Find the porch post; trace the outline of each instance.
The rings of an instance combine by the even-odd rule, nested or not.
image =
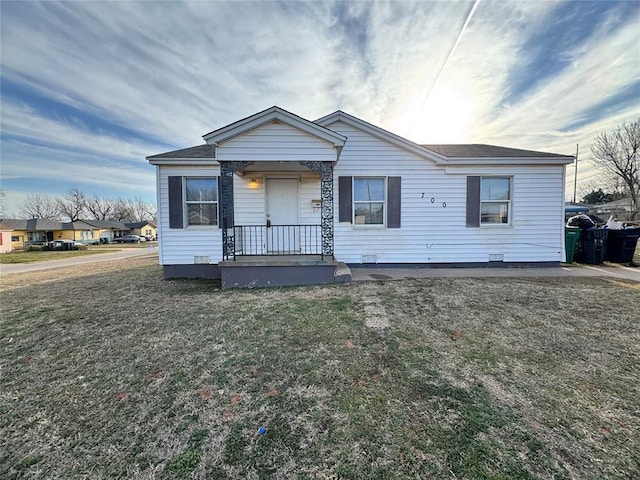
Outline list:
[[[242,170],[255,162],[218,161],[220,165],[220,193],[221,211],[222,243],[222,249],[223,261],[234,256],[235,248],[235,241],[232,229],[234,228],[234,187],[233,176],[236,171]]]
[[[320,173],[321,181],[321,226],[322,254],[333,257],[334,238],[333,231],[333,163],[331,162],[301,161],[300,164],[312,170]]]

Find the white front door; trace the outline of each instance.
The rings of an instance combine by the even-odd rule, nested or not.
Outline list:
[[[297,178],[266,178],[267,210],[267,253],[293,254],[299,251],[298,206],[299,182]]]

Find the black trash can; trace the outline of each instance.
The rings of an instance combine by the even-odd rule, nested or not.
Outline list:
[[[607,248],[607,238],[609,230],[605,229],[586,229],[581,231],[581,236],[576,253],[575,254],[574,260],[580,263],[599,265],[604,261]]]
[[[633,258],[637,242],[640,235],[640,228],[628,228],[620,230],[608,230],[608,234],[606,251],[605,260],[615,263],[631,263]]]

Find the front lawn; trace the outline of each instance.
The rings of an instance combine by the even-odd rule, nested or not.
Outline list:
[[[147,259],[135,259],[110,271],[70,270],[62,280],[44,272],[29,286],[5,276],[2,295],[0,431],[0,478],[456,478],[571,478],[633,478],[639,470],[640,338],[638,303],[640,284],[600,278],[524,279],[429,279],[281,289],[221,291],[217,282],[190,280],[162,281],[160,268]]]

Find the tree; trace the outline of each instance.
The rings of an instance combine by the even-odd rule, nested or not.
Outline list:
[[[593,190],[585,195],[583,197],[581,201],[583,203],[593,205],[606,203],[618,200],[622,197],[619,193],[606,193],[600,188],[597,190]]]
[[[595,165],[608,171],[622,180],[625,187],[625,193],[629,196],[631,207],[630,219],[634,221],[640,210],[640,176],[638,168],[638,158],[640,147],[640,119],[630,124],[623,124],[617,127],[612,133],[602,132],[595,139],[591,149],[592,161]]]
[[[5,206],[6,192],[4,189],[0,189],[0,218],[3,218],[5,215]]]
[[[20,211],[21,215],[26,218],[38,218],[52,220],[60,220],[60,212],[57,199],[50,196],[39,194],[35,194],[33,195],[27,195],[25,201],[21,204]]]
[[[85,204],[86,196],[78,187],[74,187],[67,192],[64,197],[57,200],[59,210],[62,215],[68,217],[70,222],[74,222],[80,219],[85,210]]]
[[[114,202],[108,199],[97,197],[99,196],[95,195],[90,198],[86,198],[85,203],[85,207],[88,214],[92,216],[94,220],[110,220],[112,213],[114,209]]]

